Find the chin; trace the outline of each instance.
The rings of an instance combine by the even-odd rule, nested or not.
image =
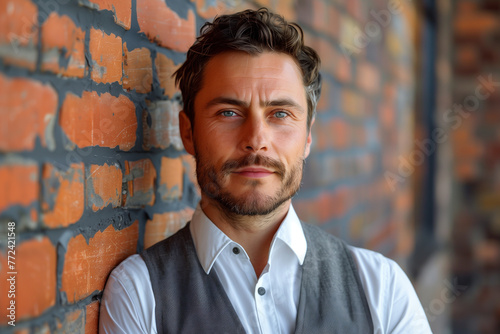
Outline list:
[[[263,195],[264,194],[254,192],[243,194],[239,196],[223,192],[216,198],[214,198],[222,209],[228,214],[243,216],[253,216],[266,215],[270,214],[280,207],[284,203],[290,199],[290,197],[286,197]]]

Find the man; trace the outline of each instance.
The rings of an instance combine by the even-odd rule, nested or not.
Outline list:
[[[183,96],[184,109],[179,115],[181,135],[186,151],[195,156],[197,176],[201,191],[201,200],[190,223],[173,236],[126,260],[112,272],[103,295],[100,323],[100,333],[406,333],[430,333],[429,324],[408,278],[394,262],[377,253],[347,246],[341,241],[315,227],[301,223],[290,202],[300,185],[304,161],[310,152],[311,128],[320,91],[319,59],[315,51],[304,45],[301,28],[264,9],[222,16],[202,27],[202,34],[188,52],[186,61],[175,75]]]

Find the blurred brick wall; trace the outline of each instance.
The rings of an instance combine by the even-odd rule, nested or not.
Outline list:
[[[414,71],[414,58],[415,12],[411,3],[404,1],[343,1],[303,0],[298,3],[297,19],[306,32],[307,40],[321,55],[324,84],[315,125],[313,129],[313,152],[306,164],[303,187],[299,193],[295,205],[304,220],[320,225],[326,230],[356,245],[376,250],[396,259],[404,266],[408,255],[413,250],[413,229],[411,224],[413,203],[411,184],[414,172],[419,166],[413,151]]]
[[[453,201],[454,214],[451,230],[452,274],[460,285],[465,287],[463,292],[452,306],[452,331],[457,334],[474,333],[500,333],[500,121],[500,2],[487,0],[470,1],[458,0],[453,12],[453,32],[454,50],[452,62],[452,72],[454,84],[452,88],[454,112],[450,114],[449,123],[453,131],[451,137],[453,167],[448,170],[453,175],[455,194]]]
[[[0,0],[0,263],[1,267],[0,294],[0,331],[20,333],[93,333],[97,332],[99,301],[108,273],[126,257],[170,235],[187,222],[199,197],[193,174],[193,159],[183,151],[177,127],[177,114],[181,107],[178,92],[170,76],[182,61],[200,26],[217,13],[252,7],[266,6],[303,25],[308,43],[318,50],[323,60],[324,89],[313,131],[314,137],[313,151],[306,167],[303,188],[295,201],[300,217],[356,244],[377,250],[404,262],[413,246],[411,221],[412,199],[409,182],[415,166],[411,161],[413,88],[413,10],[408,2],[300,0],[246,2],[242,1],[160,0]],[[8,301],[6,242],[9,222],[16,222],[16,328],[8,327],[5,313]]]

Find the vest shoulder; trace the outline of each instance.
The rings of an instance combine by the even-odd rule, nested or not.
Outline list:
[[[167,238],[160,241],[146,249],[140,254],[143,258],[146,256],[150,256],[154,254],[168,254],[171,250],[175,249],[179,249],[179,247],[186,247],[186,244],[190,242],[191,238],[189,227],[189,223],[185,226],[172,235]]]
[[[325,231],[317,226],[302,222],[303,230],[307,240],[308,239],[320,246],[323,244],[331,245],[335,245],[343,248],[348,246],[343,240]]]

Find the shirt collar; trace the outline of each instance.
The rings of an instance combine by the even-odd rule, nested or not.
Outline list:
[[[217,227],[205,214],[198,203],[190,224],[190,230],[197,254],[199,260],[204,270],[208,274],[213,266],[218,257],[225,247],[234,242]],[[307,244],[300,221],[292,205],[290,205],[288,212],[275,235],[271,247],[271,255],[272,257],[273,248],[276,240],[280,240],[288,246],[295,254],[299,261],[300,265],[302,265],[306,254]]]

